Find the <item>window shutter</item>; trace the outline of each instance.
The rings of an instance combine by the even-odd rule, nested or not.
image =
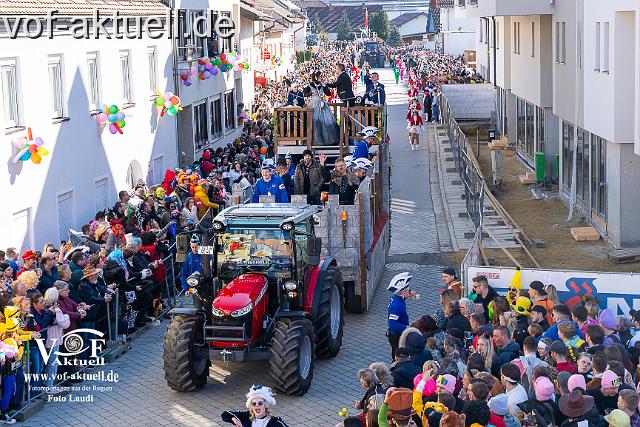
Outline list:
[[[57,205],[58,213],[58,228],[59,236],[60,240],[68,240],[68,232],[71,227],[72,229],[73,201],[73,191],[68,191],[68,192],[58,195]]]
[[[107,209],[108,205],[108,184],[109,178],[104,178],[99,180],[95,181],[94,193],[95,199],[95,208],[96,212],[103,211],[101,210]]]

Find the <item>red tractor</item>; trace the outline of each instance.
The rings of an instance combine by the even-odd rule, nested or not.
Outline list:
[[[164,339],[164,368],[166,381],[171,388],[178,391],[192,391],[202,388],[207,382],[210,360],[217,358],[236,361],[253,360],[269,360],[273,386],[281,392],[292,395],[303,395],[311,386],[315,357],[333,357],[340,351],[344,322],[344,291],[341,273],[334,258],[320,258],[321,238],[315,237],[314,227],[317,223],[317,206],[281,204],[248,204],[228,208],[217,214],[209,228],[201,232],[202,273],[195,273],[188,278],[189,293],[193,298],[193,307],[175,308]]]

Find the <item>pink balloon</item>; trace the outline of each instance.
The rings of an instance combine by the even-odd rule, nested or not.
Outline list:
[[[234,65],[233,67],[233,71],[240,71],[240,69],[238,65]]]
[[[107,115],[105,113],[101,113],[96,116],[96,120],[100,123],[105,123],[103,122],[107,121]]]
[[[114,124],[112,122],[109,126],[109,130],[111,134],[113,134],[117,133],[117,130]]]

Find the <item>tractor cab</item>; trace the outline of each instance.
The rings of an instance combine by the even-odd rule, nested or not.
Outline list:
[[[193,308],[174,309],[172,321],[165,337],[165,377],[172,388],[179,391],[188,391],[201,388],[206,381],[210,359],[220,359],[230,361],[269,360],[275,388],[287,394],[302,395],[311,385],[315,357],[334,357],[341,347],[344,322],[344,290],[341,273],[334,258],[320,258],[322,240],[315,236],[314,227],[318,222],[318,206],[265,203],[232,206],[220,212],[203,234],[199,251],[202,256],[203,271],[192,274],[187,281],[190,287],[188,294],[193,296]],[[190,364],[182,364],[183,359],[190,359]]]

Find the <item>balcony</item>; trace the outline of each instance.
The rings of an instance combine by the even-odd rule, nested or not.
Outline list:
[[[555,4],[555,0],[458,0],[458,4],[462,2],[466,2],[466,17],[508,16],[516,16],[537,15],[552,14],[556,12]]]

